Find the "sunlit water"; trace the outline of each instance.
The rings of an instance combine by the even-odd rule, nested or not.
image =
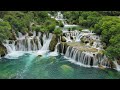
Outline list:
[[[35,53],[23,53],[25,54],[21,55],[17,58],[10,59],[4,58],[3,57],[0,61],[0,79],[119,79],[120,77],[120,73],[114,70],[107,69],[101,70],[103,69],[93,68],[89,68],[81,67],[78,65],[73,64],[75,63],[71,63],[61,55],[57,56],[50,56],[49,52],[41,57],[41,56],[36,57]]]

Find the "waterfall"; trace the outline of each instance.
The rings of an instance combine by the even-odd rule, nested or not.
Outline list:
[[[10,44],[10,40],[6,40],[5,43],[6,41],[6,45],[4,42],[3,44],[6,48],[8,53],[12,53],[10,52],[15,51],[15,44],[14,46],[15,42],[16,41],[12,41],[12,44]]]
[[[52,38],[52,34],[50,33],[49,32],[49,36],[47,39],[46,34],[43,34],[43,38],[42,36],[43,42],[43,46],[41,45],[41,41],[40,36],[41,38],[41,32],[38,32],[38,36],[35,35],[37,35],[35,31],[31,33],[33,33],[33,36],[28,36],[28,34],[24,35],[21,34],[23,33],[18,32],[18,35],[17,40],[6,40],[3,44],[6,48],[8,53],[7,57],[10,57],[10,54],[12,57],[14,53],[15,55],[15,51],[16,53],[19,52],[23,52],[24,50],[24,52],[28,51],[26,52],[31,51],[38,51],[40,53],[41,52],[42,54],[43,50],[45,52],[49,50],[49,45]],[[17,55],[18,57],[20,56],[18,55]]]
[[[39,40],[39,36],[37,37],[38,45],[38,50],[40,50],[42,46]]]
[[[37,55],[41,55],[46,54],[49,50],[49,45],[53,35],[52,35],[50,32],[49,37],[47,40],[46,35],[43,35],[43,42],[44,40],[43,46],[37,53]]]
[[[49,56],[58,56],[57,47],[59,44],[58,42],[55,47],[55,48],[54,52],[50,52]]]
[[[68,46],[65,54],[65,58],[68,58],[70,62],[77,64],[81,66],[88,67],[98,67],[99,64],[103,65],[104,67],[109,68],[111,67],[110,63],[107,59],[106,61],[106,58],[101,55],[100,55],[96,53],[88,52],[84,52],[77,49],[73,47],[69,46]]]
[[[52,38],[52,34],[49,34],[49,38],[47,39],[46,40],[46,35],[43,36],[43,39],[44,43],[42,48],[40,49],[43,50],[49,50],[49,45]]]
[[[43,45],[44,45],[47,39],[46,36],[46,34],[43,34],[43,38],[42,36],[43,41]]]
[[[118,71],[120,71],[120,65],[118,65],[117,61],[113,61],[114,65],[115,64],[117,72]]]
[[[5,43],[2,44],[7,48],[7,52],[10,53],[13,51],[36,51],[41,49],[42,47],[41,42],[39,38],[41,34],[42,33],[38,33],[39,36],[35,36],[36,34],[35,30],[33,33],[34,33],[33,36],[22,35],[22,33],[18,32],[18,36],[17,40],[13,41],[15,40],[6,40]],[[47,39],[43,38],[43,42],[44,41]],[[44,37],[46,37],[45,34]]]
[[[18,38],[24,37],[23,36],[21,32],[18,32]]]

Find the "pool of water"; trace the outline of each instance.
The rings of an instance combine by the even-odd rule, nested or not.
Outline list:
[[[95,68],[88,68],[82,67],[78,65],[71,63],[61,55],[55,56],[49,56],[49,53],[46,54],[42,56],[36,56],[35,54],[29,53],[23,53],[25,54],[21,55],[17,58],[9,58],[11,59],[4,58],[0,59],[0,79],[120,79],[120,72],[115,71],[115,70],[107,69],[101,70],[103,69]]]

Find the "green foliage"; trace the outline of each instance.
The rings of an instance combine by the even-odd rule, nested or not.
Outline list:
[[[112,38],[108,41],[110,41],[110,45],[111,46],[107,47],[106,52],[106,54],[109,58],[114,59],[115,58],[119,60],[120,58],[120,47],[119,49],[120,45],[120,33],[114,36],[112,36]]]
[[[48,32],[50,32],[54,31],[56,24],[56,23],[55,19],[50,19],[45,22],[45,26]]]
[[[61,28],[57,28],[52,32],[58,36],[61,36],[62,35],[62,31]]]
[[[62,22],[63,21],[59,21],[59,25],[60,27],[64,27],[64,26]]]
[[[117,17],[108,16],[104,16],[97,24],[95,24],[94,28],[94,32],[100,35],[101,35],[102,39],[102,43],[103,41],[106,45],[106,53],[105,53],[109,58],[115,60],[113,59],[118,59],[119,61],[120,57],[120,48],[119,50],[120,44],[120,19]]]
[[[98,34],[98,35],[102,35],[102,41],[106,43],[108,45],[109,45],[109,41],[111,37],[119,33],[120,33],[120,29],[119,31],[120,27],[120,19],[116,17],[106,16],[107,17],[103,17],[97,24],[95,24],[94,28],[94,32]]]
[[[120,15],[120,11],[99,11],[97,12],[103,15],[112,16],[119,16]]]
[[[9,22],[4,21],[0,21],[0,42],[2,42],[6,39],[10,39],[8,38],[11,36],[11,32],[10,29],[11,31],[11,27],[9,23]]]
[[[66,18],[68,23],[71,24],[78,24],[79,22],[79,20],[78,19],[81,14],[81,12],[79,11],[64,11],[63,14],[65,18]]]
[[[119,46],[120,48],[120,43],[115,44],[117,45],[107,47],[106,52],[106,54],[110,59],[115,60],[115,59],[120,60],[120,50]]]
[[[101,16],[100,14],[94,11],[94,12],[89,11],[87,12],[82,12],[81,16],[79,16],[79,25],[90,28],[91,27],[92,27],[100,20]]]
[[[27,28],[30,29],[30,23],[32,20],[33,14],[32,16],[31,12],[27,13],[25,13],[18,11],[20,12],[16,11],[17,12],[14,11],[12,12],[11,12],[7,14],[4,16],[4,20],[8,21],[12,27],[12,29],[16,31],[25,32],[26,27]]]

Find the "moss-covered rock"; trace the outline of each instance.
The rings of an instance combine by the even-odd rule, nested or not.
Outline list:
[[[111,61],[113,60],[109,60],[111,67],[112,68],[116,68],[116,65]]]
[[[1,57],[6,56],[4,55],[8,52],[7,51],[6,47],[1,44],[0,45],[0,53]]]
[[[57,45],[58,40],[56,36],[57,35],[53,35],[52,39],[50,43],[49,48],[50,51],[54,51],[55,49],[56,43]]]
[[[62,42],[66,42],[66,39],[62,36],[61,40]]]
[[[11,35],[12,36],[8,39],[11,40],[17,40],[17,38],[16,33],[12,32]]]
[[[120,66],[120,60],[117,60],[117,62]]]
[[[33,36],[33,33],[31,32],[28,33],[29,36]]]

